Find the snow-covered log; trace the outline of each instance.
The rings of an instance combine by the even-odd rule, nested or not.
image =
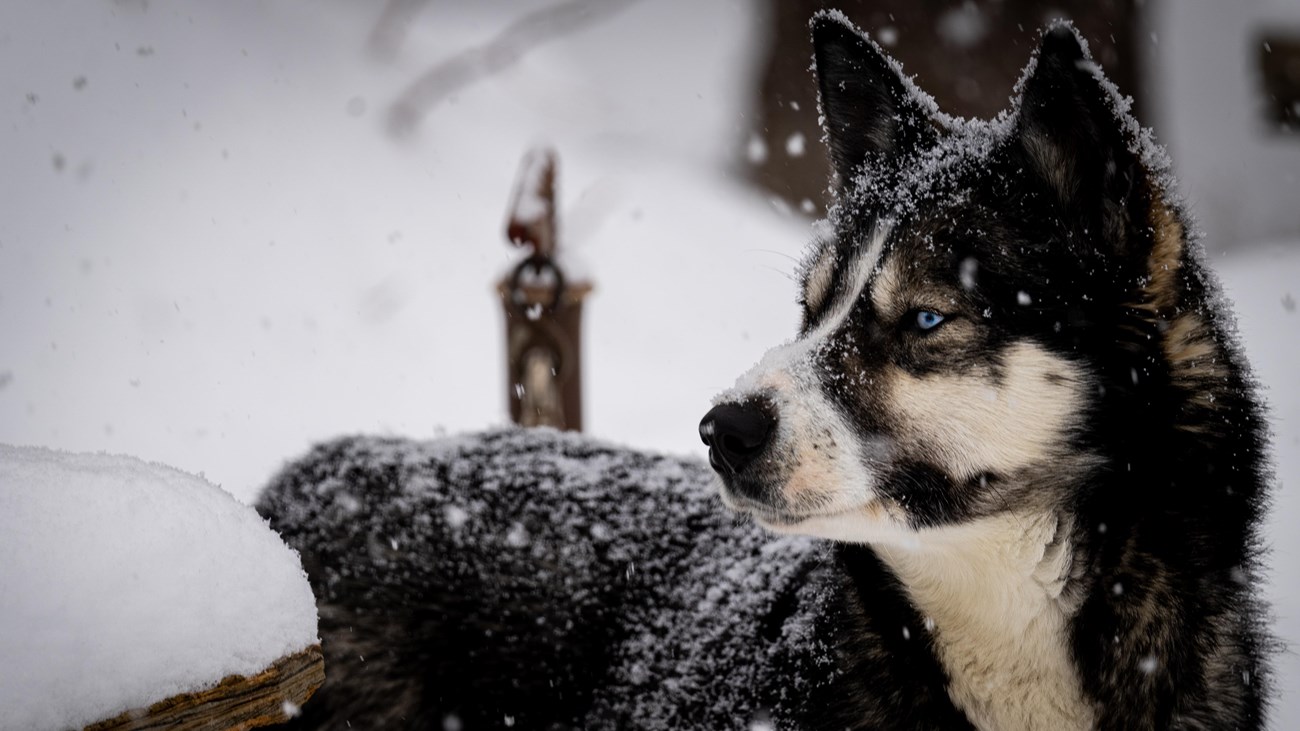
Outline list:
[[[324,664],[319,644],[299,652],[280,659],[264,671],[253,676],[229,676],[212,688],[194,693],[184,693],[153,704],[147,708],[126,711],[111,719],[92,724],[84,731],[137,731],[143,729],[168,729],[172,731],[227,729],[245,729],[282,723],[297,715],[300,707],[324,682]]]
[[[202,478],[128,457],[0,446],[0,730],[57,731],[72,728],[247,728],[285,721],[323,681],[315,602],[299,559],[253,510]]]

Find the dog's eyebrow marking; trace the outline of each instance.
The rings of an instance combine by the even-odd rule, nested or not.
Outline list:
[[[830,292],[833,282],[838,251],[833,242],[827,242],[822,244],[814,262],[808,269],[805,281],[804,302],[810,313],[820,310]]]
[[[824,317],[814,330],[804,339],[811,342],[826,338],[840,328],[848,318],[874,272],[877,270],[891,227],[889,222],[883,221],[877,223],[872,233],[870,242],[865,251],[859,252],[849,264],[848,274],[842,279],[849,284],[841,289],[833,310]]]
[[[878,275],[872,283],[871,296],[874,307],[878,313],[899,314],[895,312],[902,286],[896,258],[890,264],[883,267]]]

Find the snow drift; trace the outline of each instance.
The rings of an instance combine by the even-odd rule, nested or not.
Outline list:
[[[31,730],[77,728],[182,693],[203,690],[229,675],[254,675],[282,657],[318,643],[315,602],[297,557],[254,511],[200,477],[125,456],[71,453],[0,445],[0,602],[0,729]]]

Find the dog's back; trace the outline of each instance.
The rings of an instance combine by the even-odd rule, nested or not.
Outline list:
[[[722,511],[707,467],[696,462],[627,451],[552,430],[510,430],[428,443],[353,437],[321,445],[277,476],[258,505],[289,544],[299,550],[318,598],[328,682],[298,722],[314,728],[637,728],[743,728],[770,715],[780,718],[829,675],[830,652],[814,639],[813,614],[822,614],[818,562],[808,541],[773,536]]]

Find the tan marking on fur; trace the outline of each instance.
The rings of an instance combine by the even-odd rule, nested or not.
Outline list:
[[[1198,316],[1189,313],[1181,316],[1172,321],[1165,332],[1162,345],[1165,355],[1175,379],[1188,386],[1192,380],[1208,380],[1223,381],[1229,374],[1225,354],[1219,344],[1214,341],[1204,323]],[[1193,399],[1205,406],[1213,406],[1208,389],[1198,387]]]
[[[1059,525],[1055,515],[1006,513],[961,525],[919,531],[911,542],[878,542],[875,550],[899,577],[920,613],[933,621],[936,650],[950,679],[949,695],[978,729],[1091,729],[1096,709],[1084,696],[1069,644],[1069,622],[1078,606],[1067,589],[1073,568],[1068,526]]]
[[[1185,237],[1184,229],[1174,213],[1165,203],[1157,201],[1152,207],[1149,223],[1154,233],[1154,242],[1148,261],[1149,280],[1145,288],[1146,300],[1150,308],[1161,310],[1173,307],[1178,303],[1178,277],[1181,266]]]
[[[1165,332],[1164,343],[1169,363],[1177,369],[1198,369],[1202,367],[1201,361],[1208,361],[1218,353],[1212,342],[1206,336],[1204,325],[1200,318],[1194,315],[1184,315],[1173,320]]]
[[[864,507],[863,512],[869,519],[878,520],[882,520],[888,517],[886,506],[880,501],[875,501]]]
[[[807,306],[813,310],[819,309],[825,302],[825,298],[829,295],[837,260],[837,252],[834,246],[826,245],[813,267],[809,270],[805,285],[804,300]]]
[[[1161,342],[1162,349],[1174,382],[1192,389],[1192,402],[1204,408],[1215,408],[1215,402],[1203,381],[1220,380],[1227,377],[1226,355],[1215,341],[1202,318],[1191,312],[1175,313],[1182,297],[1180,274],[1185,248],[1185,229],[1172,209],[1161,200],[1152,205],[1149,223],[1153,232],[1153,245],[1148,261],[1148,280],[1142,292],[1142,302],[1135,307],[1154,319],[1167,319]],[[1180,429],[1198,431],[1195,425],[1179,424]]]
[[[899,438],[915,442],[918,449],[937,456],[950,475],[961,480],[989,471],[1010,475],[1020,469],[1049,460],[1081,408],[1084,376],[1075,365],[1030,342],[1019,342],[1004,350],[1001,384],[997,383],[988,369],[978,368],[962,373],[935,373],[918,376],[896,369],[884,379],[888,392],[886,403],[900,424]]]
[[[812,507],[824,502],[832,492],[837,480],[843,478],[843,472],[837,464],[838,460],[833,454],[822,455],[817,453],[829,449],[831,445],[818,445],[813,454],[808,454],[812,447],[797,443],[794,448],[797,454],[804,455],[798,461],[781,490],[783,496],[790,505]],[[816,440],[802,440],[812,444],[816,444]]]
[[[892,258],[883,265],[872,283],[871,294],[871,299],[877,313],[881,313],[886,318],[900,314],[897,310],[900,306],[898,300],[902,285],[898,268],[900,263]]]

